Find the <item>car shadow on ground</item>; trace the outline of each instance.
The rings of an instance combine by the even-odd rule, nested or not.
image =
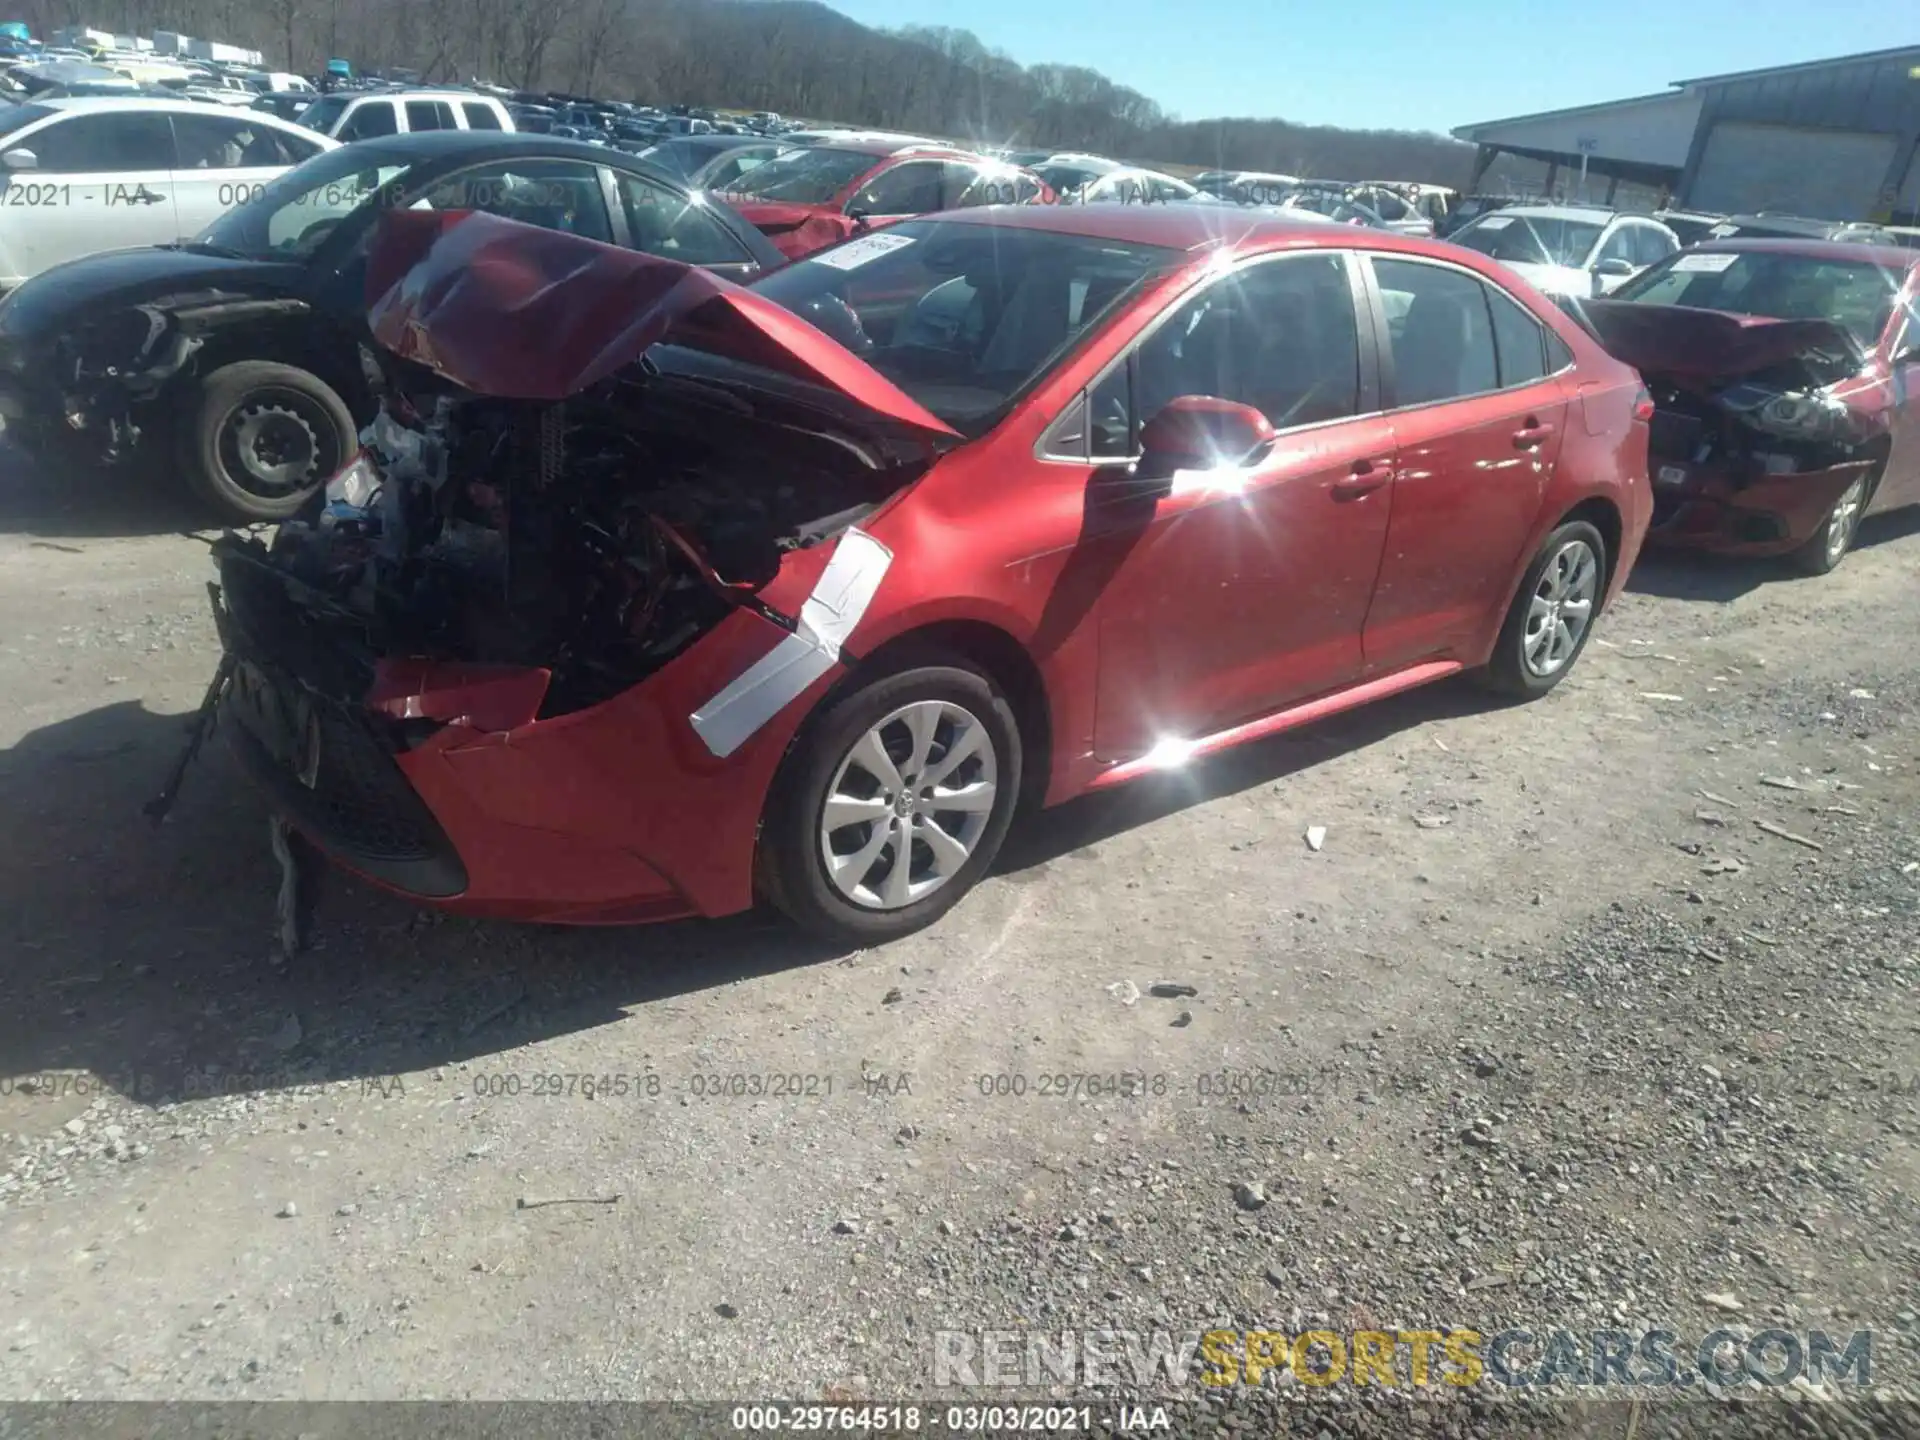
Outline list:
[[[11,442],[0,441],[0,534],[30,535],[44,542],[146,536],[188,531],[217,532],[220,523],[190,496],[184,481],[162,456],[138,456],[123,467],[40,464]]]
[[[384,1077],[469,1060],[618,1021],[630,1007],[843,956],[768,915],[619,929],[540,927],[456,918],[423,909],[325,869],[317,886],[313,947],[286,963],[278,957],[273,918],[279,872],[269,850],[267,812],[216,734],[192,772],[171,817],[157,831],[142,814],[186,738],[186,721],[128,701],[40,728],[0,755],[0,812],[10,819],[0,838],[0,1075],[17,1078],[0,1096],[0,1131],[32,1126],[17,1077],[83,1069],[126,1097],[147,1104],[307,1083]],[[1490,702],[1466,685],[1445,683],[1029,819],[989,883],[1046,883],[1049,864],[1119,832],[1287,774],[1435,719],[1482,709]]]
[[[1673,549],[1643,549],[1626,585],[1629,591],[1658,598],[1729,603],[1764,585],[1797,581],[1817,583],[1824,577],[1807,576],[1785,558],[1743,559]],[[1920,533],[1920,505],[1873,516],[1862,522],[1854,547],[1857,552],[1867,550]]]

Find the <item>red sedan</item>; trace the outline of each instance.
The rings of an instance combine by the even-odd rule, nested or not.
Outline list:
[[[789,151],[746,173],[724,193],[729,203],[789,258],[800,258],[863,231],[927,213],[995,204],[1053,203],[1054,193],[1033,172],[962,150],[853,138],[832,144]]]
[[[766,898],[802,924],[844,941],[873,944],[932,922],[986,873],[1016,816],[1467,670],[1515,697],[1539,696],[1565,677],[1632,564],[1649,519],[1647,396],[1637,375],[1490,261],[1431,241],[1234,209],[1095,205],[962,212],[899,224],[742,287],[687,267],[486,216],[394,213],[369,264],[370,322],[401,388],[319,511],[261,541],[223,539],[216,613],[229,657],[214,692],[241,758],[283,815],[339,862],[393,889],[465,913],[578,924],[726,915]]]
[[[1808,573],[1825,574],[1842,562],[1866,514],[1920,503],[1920,256],[1902,249],[1820,241],[1738,239],[1695,246],[1650,268],[1583,313],[1609,351],[1640,368],[1657,400],[1651,439],[1655,512],[1649,542],[1752,555],[1789,555]]]

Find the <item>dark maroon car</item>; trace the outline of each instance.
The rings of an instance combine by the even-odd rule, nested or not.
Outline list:
[[[1735,239],[1699,245],[1650,267],[1604,300],[1585,302],[1581,312],[1609,351],[1640,369],[1657,400],[1651,442],[1655,513],[1648,542],[1751,555],[1789,555],[1809,573],[1826,574],[1843,560],[1865,515],[1920,503],[1920,256],[1903,249],[1824,241]]]

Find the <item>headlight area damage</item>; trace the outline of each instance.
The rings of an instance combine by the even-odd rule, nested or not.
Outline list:
[[[734,910],[748,903],[753,824],[776,755],[735,754],[790,701],[842,659],[840,646],[883,574],[888,552],[857,527],[957,436],[871,368],[787,311],[703,271],[484,215],[402,211],[386,219],[369,262],[369,319],[388,371],[388,397],[357,458],[268,543],[231,534],[216,542],[215,608],[227,656],[204,714],[226,713],[236,751],[288,821],[335,859],[387,886],[484,914],[552,894],[552,920],[621,920]]]
[[[8,347],[8,373],[0,382],[0,412],[10,425],[39,430],[47,439],[83,447],[88,458],[112,465],[127,459],[141,442],[155,406],[177,377],[196,364],[210,337],[220,333],[307,323],[312,309],[304,300],[260,297],[216,287],[163,296],[140,304],[107,306],[33,345]]]
[[[1584,303],[1577,313],[1609,352],[1640,370],[1656,402],[1650,444],[1655,511],[1649,541],[1758,555],[1794,550],[1815,534],[1843,491],[1883,460],[1890,440],[1884,418],[1848,402],[1867,359],[1846,329],[1829,321],[1782,321],[1677,307],[1597,300]]]

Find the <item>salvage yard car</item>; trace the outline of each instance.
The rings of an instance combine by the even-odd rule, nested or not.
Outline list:
[[[48,270],[0,302],[0,417],[29,450],[84,461],[116,461],[157,442],[173,445],[187,482],[225,519],[241,523],[286,518],[352,454],[361,422],[372,414],[375,391],[361,359],[361,278],[373,223],[387,208],[476,208],[617,244],[666,254],[743,279],[784,262],[750,225],[630,156],[601,147],[511,132],[453,131],[398,136],[332,149],[246,196],[189,243],[88,256]],[[246,123],[281,125],[247,113]]]
[[[1034,173],[976,153],[915,142],[903,146],[893,139],[853,136],[824,145],[789,150],[745,172],[719,193],[790,258],[800,258],[864,230],[931,212],[996,204],[1050,203],[1056,197]]]
[[[1842,562],[1865,515],[1920,502],[1920,254],[1835,241],[1734,240],[1709,242],[1656,265],[1604,301],[1589,302],[1578,310],[1612,354],[1640,368],[1656,399],[1651,441],[1655,505],[1652,541],[1750,555],[1788,554],[1807,573],[1826,574]]]
[[[10,289],[62,261],[114,248],[174,243],[187,238],[297,164],[337,145],[274,116],[196,102],[135,96],[55,99],[0,108],[0,289]]]
[[[1587,298],[1607,293],[1648,266],[1682,248],[1674,233],[1647,216],[1624,214],[1600,207],[1516,205],[1485,215],[1447,236],[1452,243],[1480,252],[1507,265],[1542,292],[1556,297]]]
[[[619,923],[743,911],[761,898],[838,943],[878,943],[934,921],[988,871],[1017,812],[1115,785],[1465,670],[1519,698],[1541,695],[1566,676],[1632,565],[1648,518],[1646,393],[1637,375],[1492,263],[1432,242],[1237,208],[1116,206],[985,208],[902,222],[740,287],[662,260],[486,216],[391,213],[368,267],[369,325],[395,374],[388,402],[326,500],[272,537],[221,540],[216,611],[226,655],[206,705],[278,812],[339,862],[399,892],[469,914],[552,922]]]

